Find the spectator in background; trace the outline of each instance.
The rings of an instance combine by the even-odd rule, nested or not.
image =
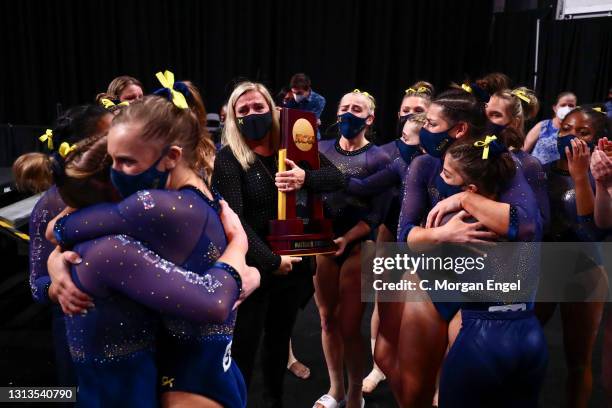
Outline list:
[[[523,150],[531,154],[539,160],[544,165],[559,160],[560,156],[557,150],[557,136],[561,122],[569,112],[577,107],[577,98],[574,93],[565,91],[559,94],[552,108],[555,115],[552,119],[548,119],[538,122],[528,133],[524,143]]]
[[[326,102],[325,98],[312,90],[310,77],[303,73],[297,73],[290,79],[290,90],[285,94],[283,106],[287,108],[295,109],[313,112],[316,116],[318,125],[321,125],[320,117],[325,106]],[[320,133],[318,130],[317,135],[318,139],[320,139]]]
[[[101,98],[106,98],[110,97],[116,103],[127,101],[131,101],[142,98],[144,93],[144,88],[141,82],[137,79],[133,77],[124,75],[114,78],[110,83],[106,92],[107,93],[98,94],[96,98],[96,103],[100,104]]]
[[[212,139],[216,147],[217,152],[222,146],[221,139],[227,113],[227,104],[224,104],[220,109],[219,114],[219,118],[218,127],[211,133]]]

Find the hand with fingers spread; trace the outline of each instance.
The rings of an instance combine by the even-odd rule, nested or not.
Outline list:
[[[279,191],[284,192],[289,192],[301,189],[304,185],[306,172],[290,159],[285,159],[285,162],[289,169],[285,171],[276,173],[275,180],[275,184]]]
[[[291,272],[293,268],[293,264],[296,263],[301,262],[302,258],[300,257],[291,256],[287,255],[282,255],[281,258],[281,263],[279,267],[276,271],[272,272],[276,275],[287,275]]]
[[[49,288],[49,295],[52,300],[59,303],[64,313],[70,315],[80,313],[86,313],[88,309],[94,306],[91,297],[78,289],[72,280],[70,272],[71,265],[75,264],[79,264],[83,261],[77,253],[70,251],[61,252],[58,246],[50,255],[47,262],[47,267],[52,284]]]
[[[564,149],[567,157],[568,167],[571,176],[574,181],[588,177],[588,173],[590,161],[590,149],[586,142],[577,138],[571,140],[571,150],[568,146]]]
[[[590,164],[590,170],[596,182],[606,185],[602,187],[612,187],[612,141],[610,141],[606,138],[601,138],[598,143],[597,149],[592,153]]]
[[[468,193],[462,192],[453,195],[437,203],[428,214],[426,222],[426,228],[431,228],[440,226],[445,215],[462,210],[462,206],[461,201],[463,195]]]
[[[457,243],[481,243],[493,241],[498,238],[496,233],[483,229],[487,228],[480,222],[468,223],[464,221],[472,216],[464,210],[461,210],[455,215],[444,225],[438,228],[438,242]]]
[[[597,150],[599,150],[606,154],[607,157],[612,158],[612,142],[610,139],[609,141],[607,137],[603,137],[598,140]]]

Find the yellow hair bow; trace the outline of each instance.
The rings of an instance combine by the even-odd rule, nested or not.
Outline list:
[[[373,98],[373,96],[367,92],[363,92],[358,89],[355,89],[354,88],[353,93],[357,93],[362,94],[370,98]]]
[[[71,145],[67,142],[63,142],[60,146],[58,150],[59,153],[62,158],[64,158],[70,153],[74,151],[77,147],[75,144]]]
[[[476,147],[482,147],[483,149],[482,159],[484,160],[488,159],[489,151],[489,144],[498,138],[494,135],[486,135],[485,140],[477,141],[473,144]]]
[[[354,93],[361,94],[367,97],[373,102],[374,102],[374,97],[370,94],[367,92],[363,92],[358,89],[354,89],[352,92]]]
[[[461,88],[464,90],[469,93],[473,93],[472,87],[467,84],[463,84],[462,83]]]
[[[594,107],[593,110],[598,112],[600,113],[604,113],[604,112],[601,107]]]
[[[41,135],[38,139],[42,142],[47,142],[47,145],[50,150],[54,149],[53,148],[53,133],[51,129],[46,129],[46,130],[45,134]]]
[[[168,89],[171,93],[172,97],[172,102],[179,108],[184,109],[188,109],[188,105],[184,95],[173,88],[175,80],[174,79],[174,74],[167,70],[163,74],[159,72],[155,75],[163,87]]]
[[[428,88],[422,86],[417,89],[415,89],[411,87],[405,90],[405,93],[426,93],[428,90]]]
[[[130,102],[126,101],[122,102],[118,104],[116,104],[111,100],[106,98],[102,98],[100,101],[105,109],[109,109],[113,107],[120,106],[128,106]]]
[[[516,96],[520,99],[528,103],[532,102],[531,101],[530,99],[523,90],[516,90],[512,91],[512,94]]]

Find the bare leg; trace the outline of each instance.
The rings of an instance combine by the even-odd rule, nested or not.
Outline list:
[[[380,382],[385,380],[385,375],[378,366],[375,359],[374,359],[372,371],[364,378],[362,390],[363,393],[372,393]],[[372,316],[370,328],[371,332],[370,337],[372,356],[374,356],[376,347],[377,335],[379,330],[380,320],[378,309],[378,302],[376,302]]]
[[[608,303],[607,308],[606,317],[603,326],[605,331],[604,334],[604,340],[602,358],[602,379],[604,383],[604,388],[606,391],[607,403],[609,408],[612,408],[612,307],[612,303]]]
[[[398,358],[401,376],[401,394],[398,400],[400,407],[412,408],[431,407],[436,385],[436,380],[448,343],[448,324],[440,315],[435,308],[428,295],[424,292],[416,292],[411,297],[411,302],[405,304],[402,319],[398,344]],[[411,279],[418,281],[418,277],[413,275]]]
[[[347,408],[361,408],[362,396],[362,383],[364,372],[364,357],[366,348],[361,333],[361,320],[366,306],[361,300],[361,273],[360,246],[356,245],[352,250],[350,256],[343,262],[340,272],[340,294],[339,315],[340,327],[344,348],[344,358],[348,373],[349,386],[347,396]]]
[[[292,342],[290,339],[289,346],[289,352],[287,368],[292,374],[301,379],[308,379],[310,376],[310,369],[298,360],[295,356],[293,352],[292,346]]]
[[[343,358],[344,350],[338,320],[339,279],[340,269],[333,257],[325,255],[319,255],[317,258],[317,271],[314,278],[315,292],[315,299],[320,315],[322,330],[322,344],[330,381],[330,387],[328,394],[338,401],[344,399],[346,390],[345,392],[343,373]]]
[[[561,303],[561,314],[563,323],[564,345],[569,374],[566,385],[568,400],[568,406],[574,408],[587,408],[592,390],[592,352],[602,317],[604,302],[585,302],[583,303]]]
[[[190,408],[194,407],[199,408],[223,408],[222,405],[212,400],[200,395],[186,392],[170,391],[172,392],[164,392],[161,396],[161,406],[164,408]]]

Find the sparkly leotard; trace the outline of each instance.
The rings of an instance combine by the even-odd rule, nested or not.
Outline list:
[[[125,392],[107,392],[107,387],[122,386],[123,382],[138,381],[128,394],[139,400],[139,407],[156,391],[157,378],[153,353],[158,325],[158,314],[152,310],[162,311],[165,328],[170,334],[161,344],[159,352],[159,371],[163,391],[183,391],[199,393],[229,407],[243,407],[246,403],[244,385],[241,374],[229,354],[235,313],[230,310],[238,295],[239,285],[227,265],[214,263],[227,246],[224,231],[217,213],[219,202],[210,200],[195,188],[187,187],[177,191],[153,190],[139,192],[117,204],[103,204],[86,208],[61,219],[56,224],[56,238],[65,247],[81,241],[75,248],[85,261],[73,269],[73,277],[85,291],[95,296],[96,308],[84,316],[67,318],[68,333],[73,359],[77,362],[80,384],[80,400],[84,403],[104,395],[121,399],[121,403],[130,404]],[[105,382],[100,381],[101,372],[111,377]],[[125,233],[129,236],[103,236]],[[152,250],[167,259],[162,259]]]
[[[341,236],[361,221],[365,222],[371,227],[372,231],[384,220],[390,201],[390,194],[383,194],[367,199],[350,194],[345,189],[332,192],[324,193],[323,200],[327,217],[332,219],[334,224],[334,231],[337,236]],[[370,143],[355,151],[346,151],[339,146],[339,139],[333,140],[326,140],[319,143],[319,152],[324,155],[347,177],[363,179],[383,169],[390,163],[390,159],[382,149]]]
[[[560,258],[566,256],[568,260],[564,263],[567,268],[573,265],[576,272],[586,270],[596,265],[602,264],[601,248],[598,242],[604,240],[607,232],[599,228],[595,225],[593,213],[581,216],[577,215],[575,184],[569,172],[556,168],[556,162],[546,167],[549,181],[548,187],[551,209],[551,224],[547,237],[547,241],[560,242],[570,242],[575,243],[574,261],[570,260],[572,256],[570,248],[565,247],[563,252],[555,255]],[[590,177],[591,186],[594,190],[594,180]]]
[[[399,139],[395,140],[379,147],[390,157],[391,161],[388,165],[369,176],[362,179],[358,178],[351,178],[348,182],[346,191],[350,194],[361,196],[370,196],[383,193],[390,190],[392,195],[390,207],[384,223],[394,236],[397,234],[397,228],[401,203],[400,201],[403,196],[403,183],[410,164],[414,158],[421,154],[419,150],[413,152],[406,157],[401,154],[400,148],[404,142]]]
[[[515,162],[519,165],[522,170],[526,180],[534,193],[540,209],[542,220],[543,231],[547,230],[550,223],[550,205],[547,187],[547,175],[545,170],[539,160],[527,152],[520,150],[513,150],[511,154],[515,157]]]
[[[412,228],[423,224],[429,211],[440,201],[449,195],[441,190],[445,184],[440,176],[442,165],[441,159],[425,154],[414,159],[404,182],[404,194],[398,231],[398,242],[406,242],[409,233]],[[511,241],[530,241],[537,240],[541,235],[541,218],[534,194],[524,177],[521,169],[517,167],[517,172],[508,185],[503,188],[498,201],[510,204],[510,217],[507,238]],[[449,322],[462,305],[457,303],[433,302],[439,313]]]
[[[47,269],[47,260],[55,246],[44,237],[48,223],[60,213],[66,206],[59,194],[57,188],[54,184],[40,199],[33,209],[30,217],[29,226],[30,243],[29,248],[29,259],[30,271],[29,280],[32,296],[36,302],[44,304],[51,304],[52,310],[52,327],[55,357],[59,385],[73,385],[77,383],[66,339],[64,315],[59,305],[49,301],[48,292],[51,282]]]

